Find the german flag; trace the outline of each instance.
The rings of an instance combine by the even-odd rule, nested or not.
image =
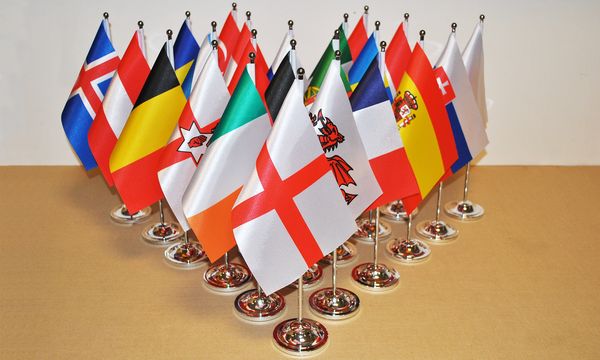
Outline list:
[[[115,186],[128,210],[135,212],[163,198],[163,194],[157,176],[159,161],[162,153],[176,125],[186,102],[185,96],[167,54],[167,44],[165,44],[159,54],[145,83],[111,155],[109,165]]]

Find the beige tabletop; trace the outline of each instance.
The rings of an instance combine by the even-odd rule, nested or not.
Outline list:
[[[409,267],[389,260],[382,245],[380,259],[401,272],[401,285],[391,293],[371,294],[356,287],[348,277],[353,265],[339,268],[339,284],[359,294],[362,308],[357,317],[343,322],[322,321],[330,332],[329,346],[319,358],[337,359],[600,359],[600,167],[475,167],[472,173],[471,198],[485,206],[486,214],[481,221],[471,223],[449,222],[461,231],[458,240],[451,244],[433,247],[430,261]],[[112,224],[107,211],[120,202],[96,172],[88,176],[80,167],[0,167],[0,181],[2,234],[0,242],[0,359],[275,359],[284,357],[273,347],[271,334],[275,324],[253,325],[241,321],[233,314],[234,295],[217,295],[204,288],[202,277],[205,267],[185,272],[166,265],[161,248],[147,246],[139,237],[144,224],[127,227]],[[444,192],[444,202],[460,198],[463,180],[460,175],[449,181]],[[296,316],[296,291],[285,290],[288,307],[284,319]],[[429,198],[414,222],[432,218],[435,197]],[[371,247],[359,243],[359,263],[372,259]],[[326,267],[322,287],[330,284],[331,267]],[[394,225],[394,236],[403,236],[405,224]],[[315,318],[305,305],[305,315]]]

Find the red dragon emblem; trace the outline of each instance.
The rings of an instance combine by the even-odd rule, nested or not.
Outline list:
[[[396,118],[398,129],[406,126],[410,124],[410,122],[416,118],[416,114],[413,113],[413,110],[418,110],[418,104],[415,96],[409,91],[405,91],[403,95],[399,94],[395,100],[393,105],[394,113]]]
[[[319,133],[318,138],[325,153],[335,150],[339,144],[344,142],[345,138],[338,130],[337,126],[330,119],[322,115],[322,110],[319,110],[317,115],[310,113],[310,118],[313,126]],[[343,158],[338,155],[334,155],[330,157],[326,157],[346,202],[349,205],[358,194],[347,193],[341,186],[357,185],[355,181],[349,173],[353,169]]]

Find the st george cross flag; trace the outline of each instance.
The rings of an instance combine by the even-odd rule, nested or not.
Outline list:
[[[244,52],[246,49],[247,45],[251,40],[251,31],[249,27],[247,21],[243,26],[238,36],[234,50],[229,61],[226,69],[224,73],[224,77],[228,87],[238,67],[244,65],[239,65],[244,59]]]
[[[190,182],[183,196],[183,209],[189,224],[198,239],[202,244],[211,262],[216,261],[235,245],[231,220],[231,210],[243,186],[251,174],[258,154],[271,128],[271,122],[264,105],[248,70],[245,70],[214,132],[205,154]],[[246,67],[253,73],[255,67],[251,64]]]
[[[381,57],[375,57],[350,99],[355,120],[366,151],[369,162],[383,193],[370,207],[372,209],[395,200],[418,194],[419,190],[416,180],[410,166],[404,145],[398,131],[395,118],[382,76],[386,65]]]
[[[219,68],[217,50],[213,50],[183,111],[169,142],[162,155],[159,166],[158,177],[162,191],[174,214],[185,231],[190,229],[183,211],[182,202],[183,194],[204,154],[212,135],[213,131],[222,115],[230,96]]]
[[[481,20],[476,26],[473,33],[462,54],[462,57],[465,65],[480,112],[485,124],[487,124],[488,118],[486,100],[484,74],[484,68],[483,35],[483,23]]]
[[[240,31],[237,22],[237,11],[234,7],[228,15],[219,35],[219,38],[222,44],[223,57],[219,59],[219,66],[222,73],[224,73],[234,51],[236,46],[236,44],[240,35]]]
[[[290,50],[283,59],[279,65],[278,69],[274,76],[271,80],[265,94],[266,103],[272,120],[276,119],[289,90],[295,80],[295,72],[297,68],[297,64],[295,50]]]
[[[184,21],[173,46],[174,63],[175,73],[180,84],[183,84],[188,73],[194,71],[195,64],[200,48],[191,30],[191,22],[188,16]],[[185,94],[189,95],[191,91],[191,82],[187,85],[187,89],[183,89]]]
[[[354,58],[352,67],[350,69],[348,75],[349,82],[352,90],[354,90],[364,75],[367,69],[373,60],[379,52],[378,37],[378,31],[374,31],[360,52],[358,57]]]
[[[104,177],[109,186],[113,186],[113,180],[110,172],[109,163],[110,156],[113,150],[148,75],[150,71],[144,52],[144,34],[142,29],[138,29],[133,36],[125,52],[114,77],[107,91],[103,102],[94,121],[91,126],[88,135],[89,146]]]
[[[265,93],[269,84],[269,80],[267,75],[268,71],[268,66],[260,48],[256,42],[256,39],[251,39],[247,44],[246,48],[244,51],[244,56],[239,60],[237,69],[236,70],[228,85],[229,93],[233,93],[236,88],[237,84],[243,73],[246,69],[246,65],[250,62],[250,53],[255,53],[255,75],[254,80],[257,89],[264,102]]]
[[[417,43],[413,51],[411,59],[398,89],[398,94],[393,105],[398,128],[410,163],[419,188],[419,194],[402,200],[409,215],[427,195],[458,158],[456,147],[449,119],[445,109],[444,102],[430,63],[421,46]]]
[[[119,58],[111,42],[109,34],[109,24],[107,19],[103,19],[97,32],[87,56],[69,96],[61,115],[62,126],[70,143],[86,170],[94,169],[97,165],[88,144],[88,131],[101,105],[114,73],[119,63]]]
[[[365,10],[365,12],[357,23],[351,34],[348,38],[348,45],[351,53],[352,59],[357,59],[361,51],[368,39],[367,26],[368,28],[368,14]]]
[[[288,31],[284,37],[277,53],[275,57],[271,66],[268,71],[268,79],[271,80],[276,72],[283,59],[288,53],[291,49],[291,45],[290,43],[293,38],[294,40],[294,33],[293,28],[289,27]]]
[[[387,72],[386,76],[389,83],[389,88],[394,90],[392,96],[395,97],[395,92],[407,68],[411,55],[412,51],[406,35],[407,22],[403,21],[398,27],[394,35],[387,48],[385,57]]]
[[[326,157],[330,165],[341,192],[352,214],[356,218],[376,200],[382,193],[368,160],[364,146],[352,113],[352,109],[340,73],[340,61],[335,59],[331,61],[320,91],[310,110],[311,121]]]
[[[458,160],[452,165],[451,169],[454,174],[482,151],[489,142],[485,130],[485,125],[481,117],[471,86],[461,55],[454,32],[451,32],[446,47],[439,60],[434,71],[436,78],[446,105],[446,109],[452,128],[458,154]]]
[[[115,186],[128,210],[135,212],[163,198],[157,175],[160,158],[185,104],[186,100],[167,54],[168,41],[161,50],[146,80],[137,100],[113,151],[110,158],[109,165]]]
[[[232,221],[236,241],[240,251],[258,283],[266,293],[270,294],[288,285],[301,276],[310,267],[349,238],[356,228],[353,217],[339,193],[338,186],[319,143],[315,136],[302,98],[303,82],[297,79],[285,99],[274,126],[256,161],[255,168],[237,200],[232,213]]]

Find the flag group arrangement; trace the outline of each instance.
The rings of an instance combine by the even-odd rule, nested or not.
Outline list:
[[[133,213],[164,198],[185,231],[192,230],[213,263],[236,245],[263,290],[269,295],[296,280],[309,268],[348,239],[356,229],[355,221],[362,213],[401,198],[408,213],[413,212],[439,182],[461,169],[486,148],[487,139],[483,56],[482,21],[476,27],[462,55],[453,31],[435,67],[423,50],[423,40],[411,47],[407,39],[408,13],[401,21],[386,49],[380,42],[378,28],[369,35],[367,7],[349,35],[347,20],[338,26],[316,65],[306,80],[297,55],[294,28],[291,19],[272,63],[265,59],[249,14],[247,20],[238,24],[235,5],[218,34],[214,22],[210,31],[196,41],[188,12],[174,42],[169,37],[151,68],[147,61],[142,24],[135,32],[121,60],[112,44],[107,17],[102,21],[60,118],[68,140],[87,171],[98,166],[108,185],[116,189],[127,209]]]

